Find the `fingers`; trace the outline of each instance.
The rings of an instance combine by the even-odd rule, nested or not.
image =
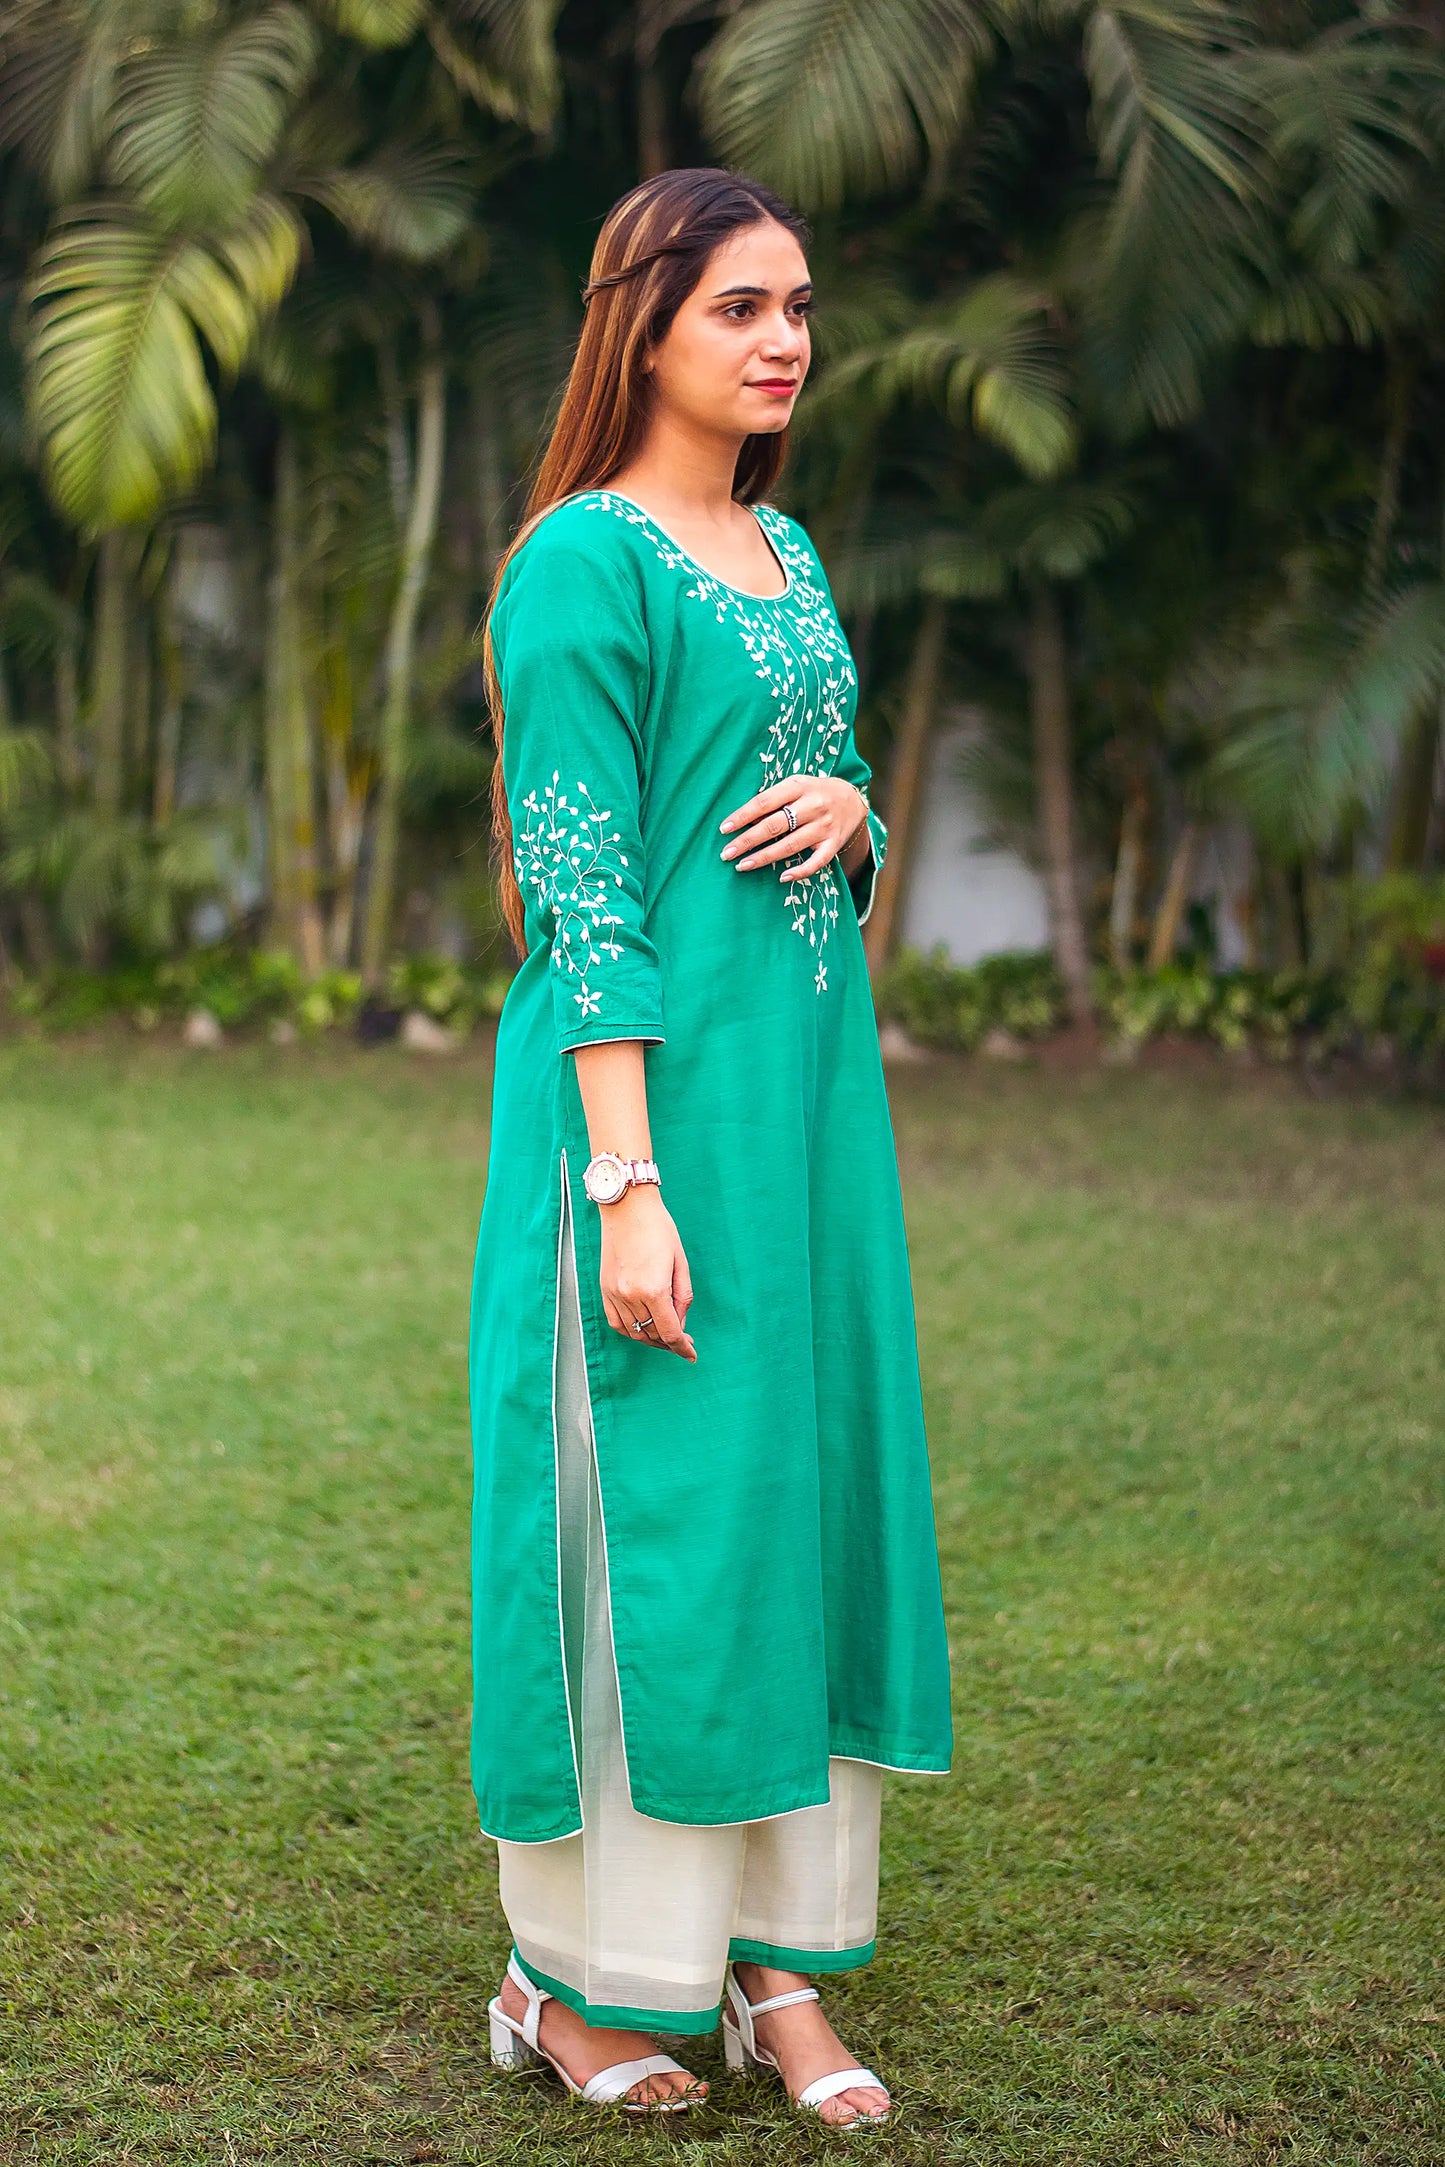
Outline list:
[[[736,831],[720,853],[724,860],[734,862],[739,870],[748,870],[808,853],[808,862],[781,876],[786,879],[804,877],[822,868],[844,847],[858,823],[851,818],[860,794],[837,778],[797,775],[756,794],[722,823],[723,830]],[[790,829],[783,808],[791,807],[795,822]]]
[[[791,828],[782,810],[769,812],[733,838],[719,853],[724,860],[735,860],[745,866],[760,861],[750,854],[758,852],[765,846],[781,846],[784,853],[797,848],[797,838],[807,827],[815,827],[826,818],[826,810],[819,801],[799,797],[793,804],[794,820]]]
[[[604,1309],[609,1325],[632,1344],[673,1352],[689,1360],[696,1360],[696,1350],[671,1292],[662,1288],[650,1296],[636,1290],[610,1295],[603,1289]],[[687,1289],[687,1303],[692,1299],[690,1283]]]
[[[730,833],[792,801],[798,794],[817,779],[804,772],[799,772],[759,791],[728,815],[720,824],[720,832]]]
[[[797,829],[759,847],[748,856],[737,861],[739,870],[747,870],[792,858],[830,843],[830,832],[822,821],[799,822]],[[832,853],[828,848],[824,856]]]
[[[784,881],[804,878],[820,870],[838,855],[839,847],[830,837],[824,846],[817,847],[803,864],[785,869],[779,877]]]
[[[692,1343],[679,1317],[670,1293],[662,1292],[656,1296],[651,1307],[652,1329],[661,1345],[676,1353],[690,1355]]]

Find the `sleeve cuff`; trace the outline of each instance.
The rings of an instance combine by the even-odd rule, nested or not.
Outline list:
[[[574,1051],[583,1046],[636,1041],[647,1043],[665,1043],[665,1034],[659,1019],[641,1021],[619,1030],[614,1022],[589,1029],[585,1027],[564,1034],[559,1041],[559,1053],[564,1054]]]
[[[870,808],[867,818],[867,825],[870,847],[868,855],[854,873],[846,876],[847,884],[855,906],[860,926],[866,922],[873,904],[878,876],[887,848],[887,829],[877,814]]]

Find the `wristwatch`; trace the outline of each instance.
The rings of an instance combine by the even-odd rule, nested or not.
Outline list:
[[[583,1171],[583,1186],[588,1197],[600,1206],[618,1202],[630,1186],[649,1184],[660,1185],[660,1173],[654,1160],[628,1159],[610,1152],[602,1152],[593,1156]]]

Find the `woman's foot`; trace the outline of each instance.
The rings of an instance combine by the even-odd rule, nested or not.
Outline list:
[[[818,2002],[808,2001],[760,2015],[754,2021],[758,2044],[776,2056],[787,2091],[793,2098],[819,2078],[849,2066],[855,2060],[842,2045]],[[892,2103],[886,2089],[870,2087],[851,2088],[836,2095],[815,2109],[822,2121],[845,2126],[861,2120],[881,2119]],[[738,1961],[732,1966],[750,2004],[810,1985],[806,1975]]]
[[[555,1996],[543,2003],[538,2032],[539,2042],[565,2069],[579,2087],[607,2068],[660,2052],[657,2042],[641,2032],[588,2026],[581,2016]],[[707,2094],[707,2083],[684,2072],[659,2072],[640,2080],[624,2095],[628,2101],[643,2105],[684,2092],[690,2099],[700,2099]],[[522,1991],[510,1976],[504,1978],[499,1995],[504,2011],[520,2023],[528,2007]]]

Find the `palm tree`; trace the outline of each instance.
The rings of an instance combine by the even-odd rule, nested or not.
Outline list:
[[[257,354],[259,338],[330,220],[359,252],[432,262],[465,240],[471,221],[474,151],[458,121],[457,88],[514,131],[547,125],[558,93],[549,0],[456,0],[447,8],[394,0],[336,0],[328,6],[252,0],[197,17],[155,0],[22,0],[0,103],[0,134],[28,156],[56,209],[29,276],[29,403],[54,501],[97,545],[92,790],[99,813],[114,819],[124,800],[134,542],[166,502],[194,487],[215,449],[219,413],[208,362],[225,385]],[[367,955],[373,978],[390,919],[397,811],[405,754],[417,615],[435,521],[446,385],[438,361],[425,372],[416,516],[406,522],[393,615]],[[321,961],[314,839],[313,734],[297,667],[278,658],[278,632],[268,673],[268,788],[277,926],[309,969]],[[288,625],[296,574],[286,555],[296,514],[294,445],[283,427],[278,462],[273,624]],[[410,44],[423,54],[404,113],[376,101],[345,49],[387,50]],[[415,313],[435,349],[435,303],[419,292]]]
[[[1058,404],[1097,470],[1110,442],[1187,428],[1203,410],[1219,372],[1252,343],[1312,350],[1369,342],[1437,305],[1441,286],[1438,146],[1441,64],[1409,22],[1339,23],[1322,7],[1287,44],[1267,44],[1258,16],[1206,0],[1162,8],[1153,0],[1014,0],[992,12],[954,0],[903,0],[885,13],[861,4],[828,7],[827,50],[812,49],[821,0],[753,0],[732,17],[705,60],[701,111],[716,141],[810,205],[830,212],[854,198],[920,184],[914,223],[954,208],[941,256],[967,252],[965,277],[898,318],[872,350],[830,365],[845,383],[862,371],[894,393],[944,390],[951,364],[946,323],[1006,281],[1034,286],[1069,362]],[[1029,638],[1040,802],[1052,832],[1050,883],[1058,958],[1079,1012],[1085,975],[1059,858],[1069,831],[1067,782],[1057,772],[1066,708],[1058,682],[1064,631],[1052,580],[1033,580]],[[1015,159],[1012,191],[996,186],[1017,142],[1030,140],[1029,98],[1053,114],[1046,141],[1049,211],[1031,215]],[[1398,391],[1378,491],[1374,555],[1380,561],[1393,525],[1403,440]],[[1040,476],[1064,471],[1024,435],[994,428],[977,401],[969,418]],[[1425,604],[1416,598],[1407,680],[1420,713]],[[1291,726],[1307,764],[1330,738],[1296,712]],[[965,366],[949,410],[959,418],[973,382]],[[1087,133],[1075,133],[1072,85],[1083,92]],[[1141,800],[1133,788],[1123,816],[1137,830]],[[1120,869],[1139,860],[1121,837]],[[1182,893],[1177,853],[1169,893]],[[1160,940],[1179,914],[1162,910]]]

